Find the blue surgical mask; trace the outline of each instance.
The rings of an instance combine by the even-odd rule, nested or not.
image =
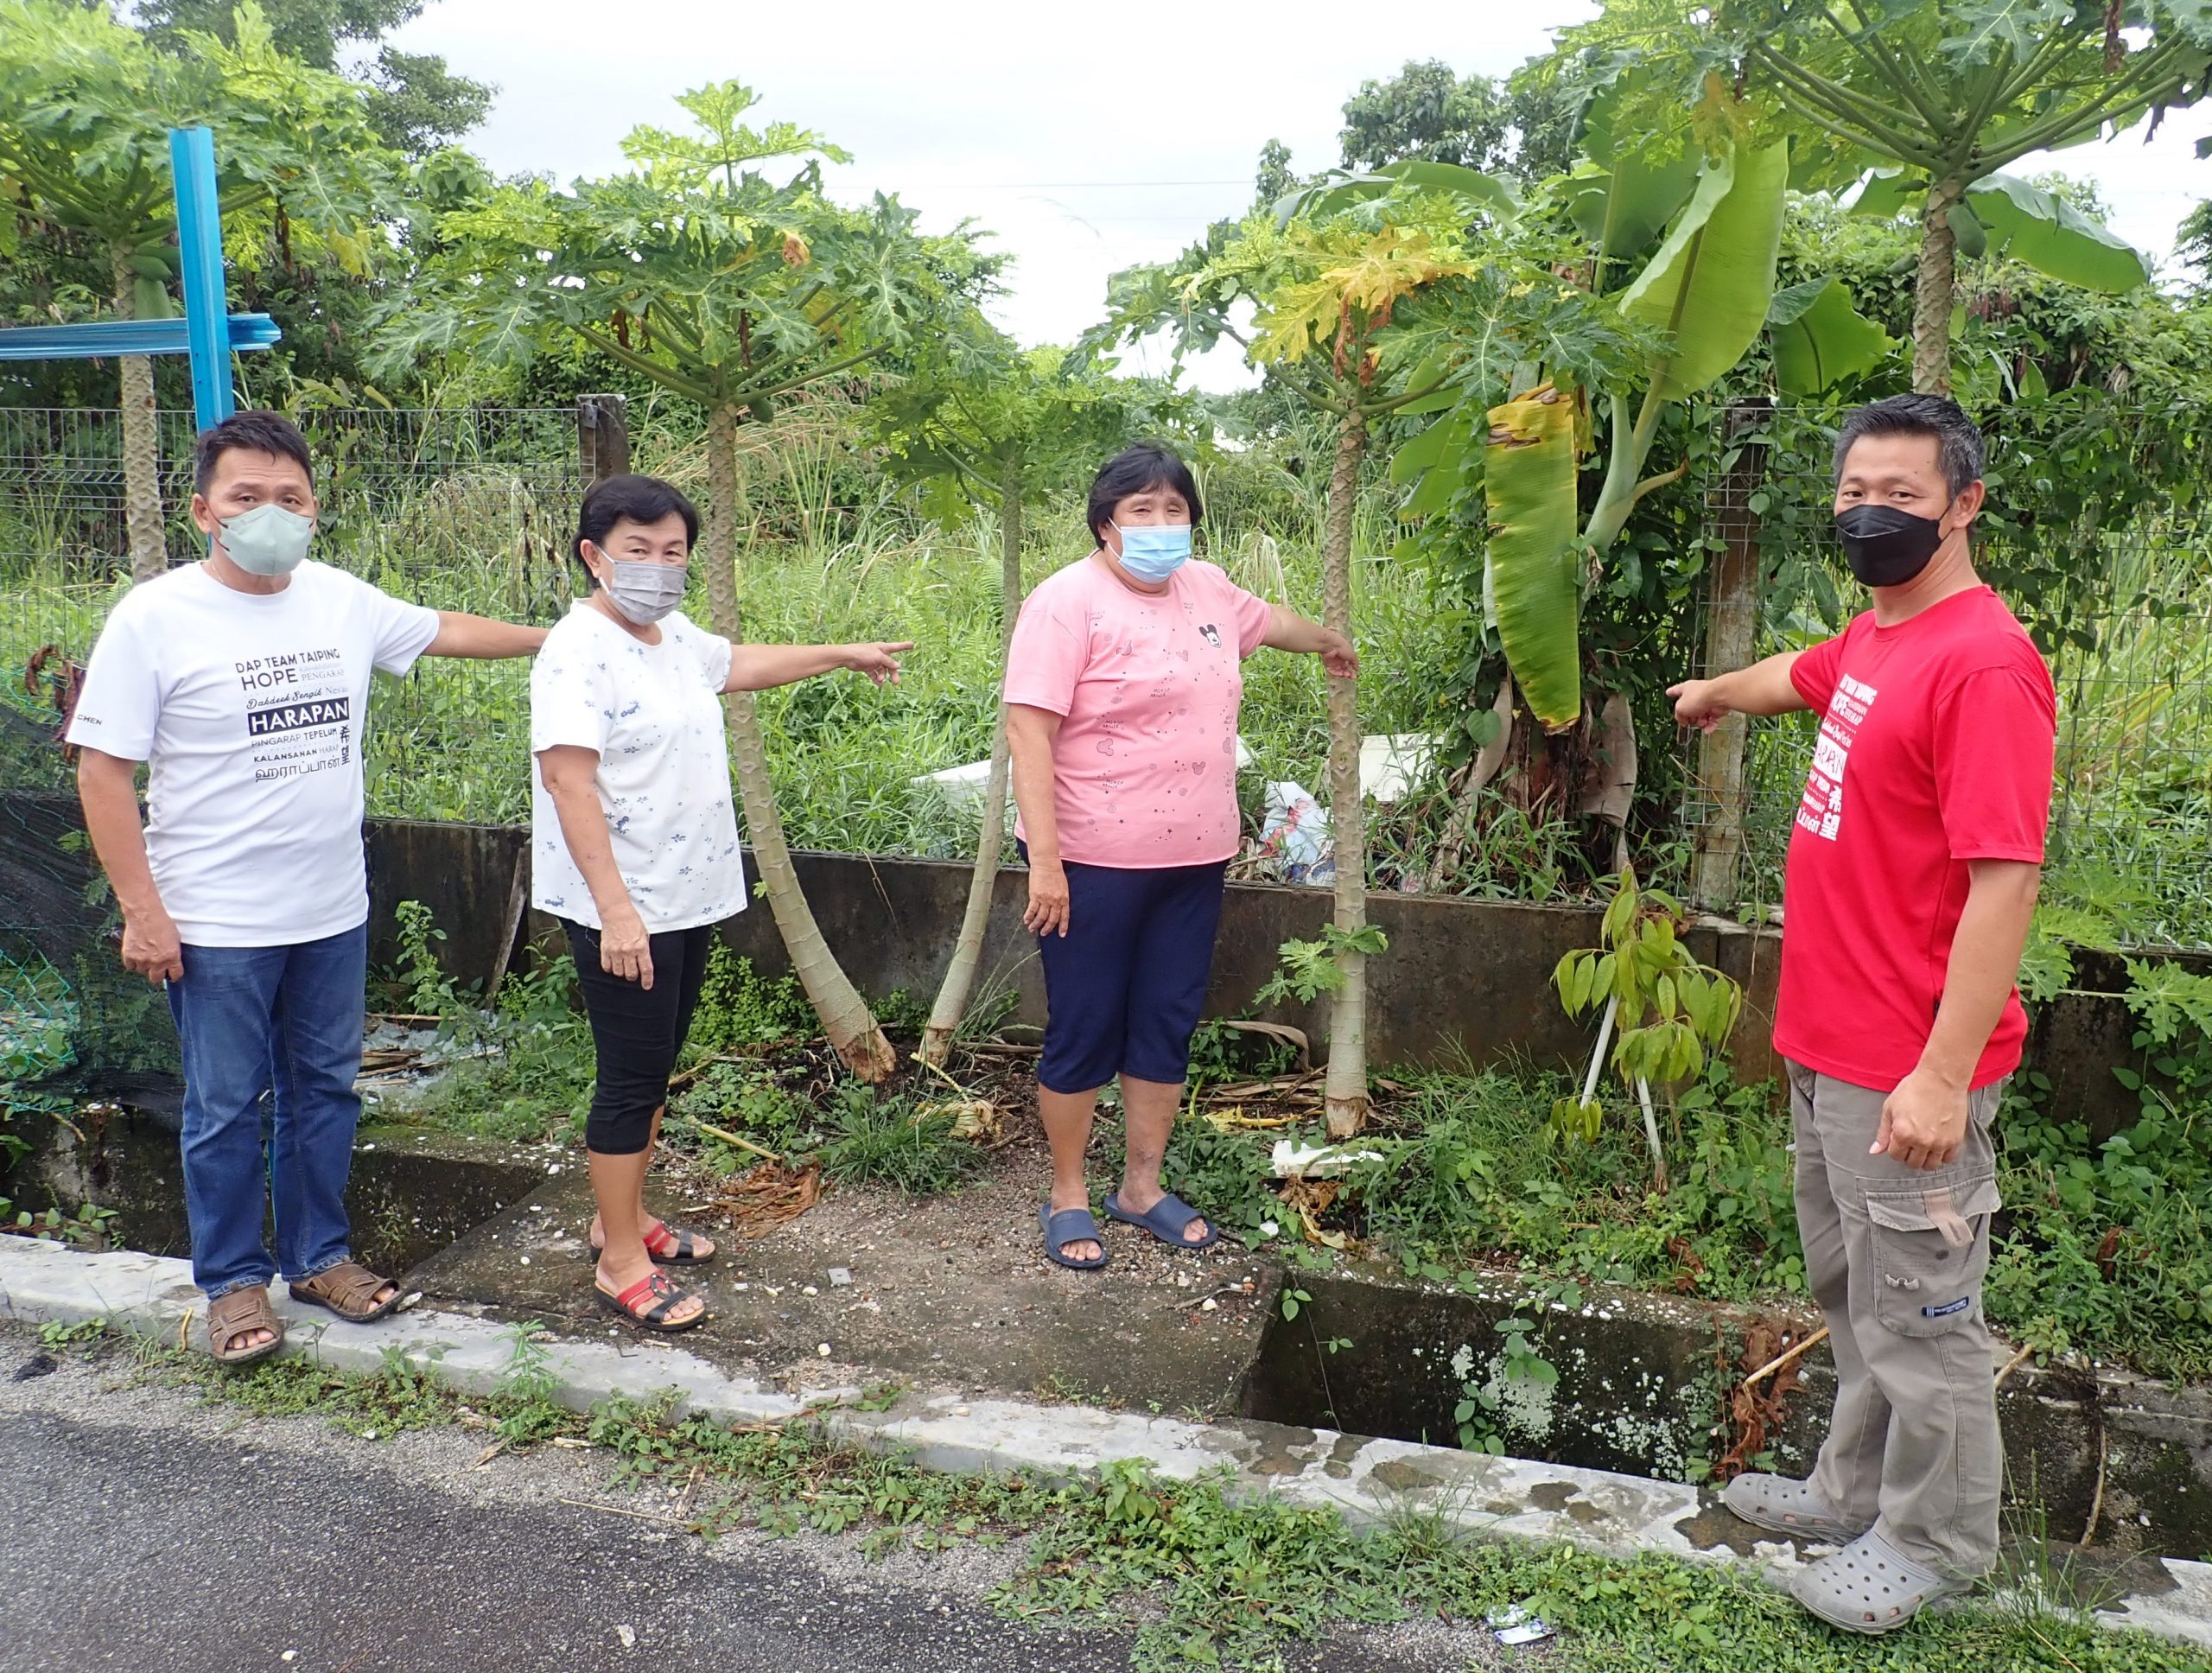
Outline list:
[[[1149,525],[1124,528],[1114,524],[1122,543],[1119,560],[1123,569],[1135,578],[1147,582],[1165,582],[1191,557],[1192,529],[1190,525]]]
[[[269,577],[288,575],[304,560],[315,530],[315,520],[270,501],[220,522],[220,542],[230,560],[246,573]]]

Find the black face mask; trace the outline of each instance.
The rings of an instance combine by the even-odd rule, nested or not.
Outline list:
[[[1910,582],[1925,569],[1945,538],[1940,520],[1925,518],[1888,506],[1859,505],[1837,514],[1835,523],[1853,576],[1868,587],[1894,587]]]

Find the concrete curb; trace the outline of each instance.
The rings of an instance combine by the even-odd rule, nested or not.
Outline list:
[[[1621,1557],[1654,1551],[1694,1562],[1734,1563],[1782,1587],[1802,1565],[1789,1542],[1743,1541],[1743,1529],[1694,1487],[1599,1471],[1251,1422],[1198,1422],[1123,1411],[910,1391],[882,1412],[841,1406],[821,1414],[826,1429],[858,1445],[907,1451],[929,1469],[1020,1471],[1063,1479],[1095,1473],[1105,1462],[1141,1458],[1170,1479],[1227,1468],[1234,1491],[1335,1510],[1357,1524],[1416,1508],[1478,1537],[1560,1542]],[[122,1251],[92,1255],[30,1239],[0,1236],[0,1318],[27,1324],[99,1321],[204,1351],[204,1333],[193,1329],[202,1302],[185,1261]],[[773,1422],[861,1392],[858,1388],[818,1390],[802,1400],[735,1375],[667,1342],[557,1340],[538,1345],[560,1403],[582,1411],[616,1396],[642,1400],[675,1392],[686,1409],[731,1422]],[[396,1356],[467,1392],[490,1395],[512,1376],[519,1340],[515,1326],[449,1313],[414,1311],[369,1326],[352,1326],[271,1293],[290,1333],[286,1352],[353,1372],[376,1372]],[[2212,1648],[2212,1564],[2164,1559],[2167,1586],[2125,1596],[2098,1612],[2101,1621]]]

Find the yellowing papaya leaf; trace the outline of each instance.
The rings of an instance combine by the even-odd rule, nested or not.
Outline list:
[[[1321,264],[1316,277],[1287,285],[1266,300],[1256,320],[1251,357],[1255,362],[1296,361],[1321,344],[1335,339],[1340,348],[1358,319],[1369,326],[1388,318],[1395,302],[1443,277],[1471,272],[1471,264],[1437,253],[1427,232],[1394,226],[1373,235],[1294,226],[1289,239],[1295,253]]]
[[[1510,666],[1533,713],[1552,731],[1573,725],[1580,714],[1575,418],[1576,403],[1548,383],[1490,410],[1484,483],[1490,518],[1484,574],[1485,601],[1497,626]]]

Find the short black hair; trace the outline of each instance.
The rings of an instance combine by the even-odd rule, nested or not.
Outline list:
[[[700,518],[694,503],[675,486],[660,478],[635,474],[618,474],[601,478],[592,484],[582,499],[572,555],[591,586],[598,585],[583,560],[581,545],[587,540],[603,548],[606,539],[619,522],[627,520],[643,525],[655,524],[673,512],[680,516],[684,525],[687,552],[696,545]]]
[[[1090,488],[1087,509],[1088,524],[1094,538],[1103,542],[1100,531],[1111,524],[1115,507],[1124,499],[1147,491],[1167,488],[1182,497],[1189,506],[1193,528],[1202,521],[1203,509],[1197,485],[1188,467],[1175,453],[1156,444],[1141,443],[1128,447],[1101,468]]]
[[[251,451],[295,461],[306,472],[312,486],[314,474],[311,455],[305,436],[289,417],[276,410],[257,410],[238,412],[199,433],[195,444],[194,490],[204,495],[210,489],[219,458],[231,452]]]
[[[1850,448],[1863,436],[1924,436],[1938,442],[1940,465],[1953,497],[1984,475],[1985,442],[1980,428],[1955,401],[1943,395],[1913,393],[1889,397],[1860,407],[1847,416],[1839,431],[1834,456],[1834,474],[1840,480]]]

